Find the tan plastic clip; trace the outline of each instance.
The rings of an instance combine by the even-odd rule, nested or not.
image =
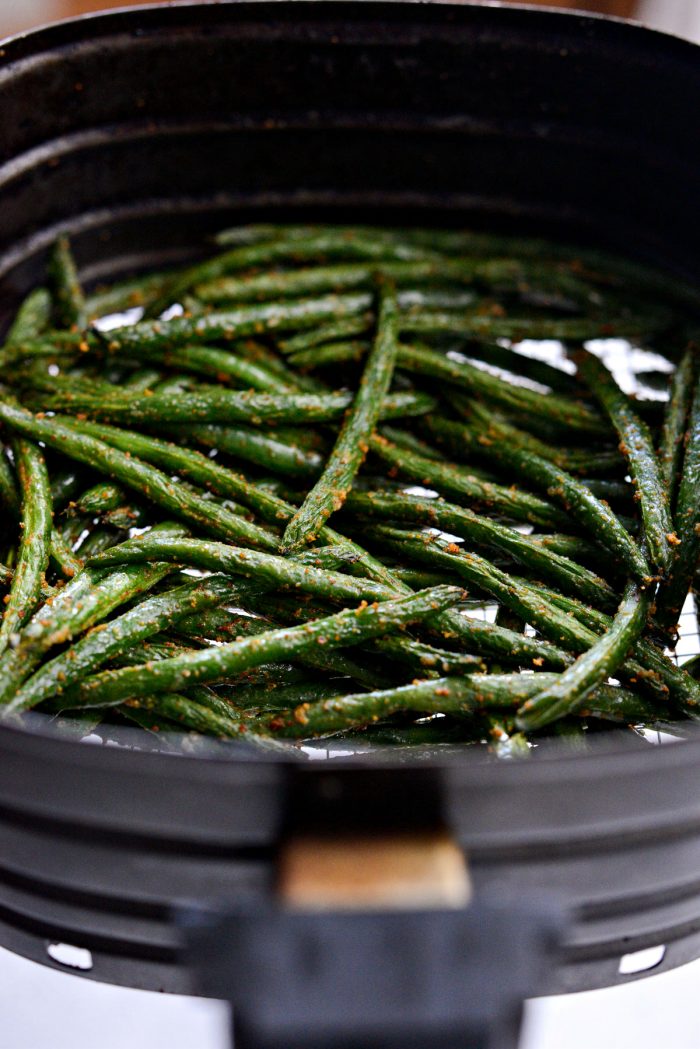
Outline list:
[[[386,836],[302,837],[290,840],[282,850],[278,870],[278,887],[282,901],[290,908],[308,910],[463,908],[471,897],[471,886],[466,858],[459,846],[446,834],[428,833]]]

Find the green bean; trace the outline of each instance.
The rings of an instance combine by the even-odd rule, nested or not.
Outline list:
[[[118,508],[124,503],[125,497],[124,490],[116,485],[108,483],[100,483],[84,491],[70,506],[70,512],[93,515],[99,515]]]
[[[663,705],[653,702],[649,699],[627,689],[607,686],[601,686],[589,695],[584,705],[577,713],[582,718],[597,718],[602,720],[622,722],[627,725],[643,723],[650,725],[663,723],[669,715]],[[556,724],[565,723],[561,721]]]
[[[529,534],[530,541],[563,556],[579,562],[585,562],[598,563],[600,556],[600,549],[594,544],[576,536],[572,536],[556,533],[542,534],[534,533]],[[614,573],[616,566],[611,564],[610,568]]]
[[[663,485],[650,431],[634,410],[628,398],[620,389],[608,370],[597,357],[586,351],[577,351],[576,360],[579,372],[610,418],[619,436],[621,450],[628,460],[644,524],[644,532],[653,564],[663,573],[668,572],[671,557],[670,544],[676,541],[669,509],[667,493]]]
[[[154,714],[159,718],[164,717],[182,727],[201,733],[222,738],[241,739],[247,731],[244,720],[233,709],[226,715],[176,693],[163,692],[157,695],[127,699],[125,705],[135,712],[144,712]]]
[[[122,530],[111,528],[103,524],[99,524],[91,529],[81,542],[78,551],[79,555],[83,562],[101,553],[119,543],[123,538]],[[127,528],[131,526],[134,522],[130,522]]]
[[[629,510],[634,508],[634,488],[627,481],[604,478],[593,478],[583,477],[581,482],[597,499],[611,503],[626,504],[625,508]]]
[[[510,631],[470,619],[456,612],[448,611],[435,619],[435,626],[443,637],[461,639],[478,653],[507,655],[527,662],[531,660],[542,661],[542,665],[560,667],[568,665],[568,657],[561,650],[536,639],[522,637]],[[234,549],[217,544],[190,543],[183,547],[159,543],[156,537],[143,536],[103,555],[105,560],[114,562],[123,557],[133,558],[137,561],[153,554],[157,546],[160,557],[168,549],[173,558],[186,555],[194,563],[195,557],[200,566],[209,568],[240,571],[246,566],[238,559]],[[255,563],[267,570],[267,579],[277,582],[299,583],[300,589],[327,597],[331,586],[330,579],[335,578],[332,587],[336,599],[343,600],[343,594],[366,594],[368,599],[373,596],[370,583],[345,576],[332,576],[328,573],[314,573],[313,569],[276,558],[262,560],[258,557]],[[374,595],[409,594],[410,590],[388,570],[372,574],[371,579],[379,575],[383,578],[375,584]],[[360,556],[366,560],[367,553],[359,547]],[[244,551],[247,558],[255,551]],[[255,577],[262,580],[264,576],[260,573]],[[353,582],[358,589],[352,590]],[[252,567],[250,560],[247,567]]]
[[[9,513],[11,517],[15,519],[19,516],[20,510],[20,501],[15,476],[11,466],[6,456],[2,443],[0,443],[0,502]]]
[[[395,445],[408,451],[435,461],[443,461],[444,457],[441,451],[429,444],[426,440],[407,430],[392,426],[383,425],[382,430],[382,435]],[[493,477],[482,470],[475,470],[473,474],[483,480],[493,481]]]
[[[700,684],[663,654],[670,618],[691,584],[700,538],[683,543],[681,515],[698,525],[690,383],[693,343],[677,374],[656,461],[650,444],[663,425],[660,402],[637,402],[632,418],[647,442],[638,454],[649,500],[655,466],[659,491],[678,492],[678,537],[667,531],[671,566],[662,567],[647,540],[650,516],[625,474],[631,468],[615,442],[615,411],[630,407],[607,373],[592,385],[584,351],[553,363],[510,343],[531,335],[578,343],[589,337],[631,335],[674,360],[694,322],[681,309],[700,297],[602,255],[467,232],[298,225],[242,227],[224,234],[230,251],[168,272],[130,280],[84,301],[67,241],[55,248],[51,282],[73,319],[44,290],[23,304],[1,354],[0,424],[6,439],[45,446],[56,509],[71,504],[43,533],[57,588],[41,581],[40,605],[0,655],[0,702],[5,718],[36,706],[46,717],[91,707],[108,720],[130,719],[148,730],[192,732],[184,747],[196,753],[201,732],[286,752],[285,735],[302,739],[345,732],[349,746],[421,743],[437,755],[441,745],[483,743],[496,757],[535,756],[528,734],[573,732],[583,741],[607,728],[643,746],[639,726],[667,726],[668,710],[688,724],[700,718]],[[0,461],[0,500],[6,512],[5,542],[0,547],[0,585],[15,588],[23,543],[13,455]],[[81,330],[97,308],[125,315]],[[346,515],[342,534],[323,522],[340,507]],[[424,331],[427,343],[400,344],[398,334]],[[169,319],[148,319],[177,301]],[[301,371],[335,363],[329,375]],[[625,687],[601,685],[612,672]],[[256,480],[236,472],[246,460]],[[182,524],[158,521],[157,513],[178,517]],[[684,450],[686,494],[679,484]]]
[[[515,376],[527,378],[558,392],[575,397],[580,397],[581,389],[576,377],[557,366],[497,342],[465,340],[459,340],[448,347],[449,359],[456,362],[465,359],[475,359],[504,370]],[[420,347],[425,345],[412,340],[411,345]],[[439,348],[443,349],[438,342]]]
[[[656,621],[663,628],[671,629],[677,625],[684,602],[691,587],[700,555],[700,377],[696,377],[689,418],[675,515],[678,541],[675,545],[668,578],[661,584],[657,597]]]
[[[410,623],[433,617],[436,613],[460,600],[463,592],[454,586],[433,589],[380,604],[348,608],[336,614],[296,627],[272,630],[254,637],[204,650],[185,657],[179,657],[140,667],[103,672],[67,690],[72,703],[79,706],[112,705],[130,697],[188,687],[197,684],[226,679],[251,667],[287,658],[296,658],[317,645],[325,645],[330,649],[351,646],[394,631]]]
[[[531,452],[554,463],[564,469],[572,473],[599,474],[608,474],[612,471],[619,471],[624,461],[617,449],[608,450],[567,448],[542,440],[525,430],[515,426],[474,399],[469,399],[458,394],[451,394],[450,399],[464,418],[488,429],[493,424],[497,425],[499,438],[508,442],[509,446]]]
[[[107,286],[101,286],[86,297],[86,314],[92,320],[120,313],[131,309],[146,307],[165,290],[166,286],[173,280],[174,271],[164,271],[129,278]]]
[[[54,295],[54,310],[57,327],[68,329],[75,327],[84,328],[86,319],[84,295],[78,279],[76,267],[68,238],[63,236],[58,238],[52,252],[49,267],[49,274],[51,278]]]
[[[163,634],[156,634],[143,641],[130,644],[127,648],[123,648],[113,654],[109,661],[110,666],[118,667],[139,665],[154,660],[160,660],[187,653],[197,651],[200,645],[184,644],[179,640],[172,639]],[[177,582],[178,578],[174,575],[172,580],[168,580],[168,585],[172,582]],[[204,610],[203,615],[207,615],[209,610]],[[191,578],[188,582],[192,582]]]
[[[69,368],[74,365],[81,346],[87,345],[84,334],[74,332],[46,332],[40,337],[11,344],[7,342],[0,352],[0,367],[6,380],[10,378],[14,383],[24,371],[32,369],[39,375],[39,368],[46,369],[49,364],[55,363],[60,364],[62,368]]]
[[[291,354],[287,359],[291,365],[303,371],[348,362],[358,363],[366,354],[370,343],[363,341],[337,341]]]
[[[68,578],[72,578],[83,566],[83,560],[74,554],[70,546],[63,538],[59,532],[53,529],[51,534],[50,543],[50,557],[57,565],[61,573]]]
[[[246,339],[234,344],[233,349],[236,353],[255,364],[261,365],[274,374],[290,389],[294,389],[300,392],[325,392],[326,386],[310,376],[301,375],[290,369],[278,353],[264,344],[252,339]]]
[[[463,715],[478,712],[479,704],[475,697],[477,686],[472,685],[470,678],[442,678],[413,683],[385,690],[334,697],[311,703],[302,703],[288,713],[278,712],[261,719],[258,730],[293,738],[304,738],[335,734],[349,728],[356,728],[382,720],[402,710],[424,713],[444,712],[445,708]]]
[[[71,463],[67,468],[58,473],[53,473],[50,479],[52,503],[55,513],[61,511],[83,491],[85,486],[85,475]]]
[[[545,395],[509,382],[466,361],[456,362],[424,347],[402,345],[398,353],[397,367],[462,387],[477,397],[484,397],[503,407],[527,413],[535,413],[558,424],[563,424],[570,430],[591,433],[605,432],[605,424],[599,415],[582,403],[550,392]]]
[[[335,231],[320,231],[291,241],[281,236],[261,243],[237,245],[234,249],[195,265],[177,275],[166,291],[149,309],[155,315],[191,288],[218,279],[227,274],[280,261],[316,261],[320,258],[351,258],[384,261],[436,259],[435,254],[426,249],[380,241],[375,237]]]
[[[97,419],[113,422],[136,424],[193,423],[234,423],[307,425],[320,422],[328,422],[340,419],[352,402],[352,395],[344,392],[321,394],[274,394],[239,392],[221,388],[200,386],[198,390],[174,395],[155,393],[149,396],[137,393],[115,391],[107,398],[102,391],[91,392],[87,389],[57,386],[55,394],[41,398],[42,407],[79,414],[85,413]],[[434,400],[427,394],[407,392],[389,394],[383,400],[380,413],[382,418],[397,418],[424,414],[434,408]]]
[[[462,716],[475,714],[485,707],[500,706],[512,707],[521,703],[555,676],[547,674],[476,675],[461,678],[449,677],[418,682],[386,690],[325,699],[313,704],[301,704],[288,714],[276,713],[261,720],[255,729],[293,738],[308,738],[312,736],[334,734],[349,728],[372,723],[403,710],[424,714],[439,713],[451,713]],[[606,704],[608,690],[600,689],[600,705]]]
[[[154,535],[142,535],[136,541],[130,540],[101,554],[90,562],[94,567],[154,560],[183,564],[243,577],[268,580],[276,584],[339,601],[382,600],[398,595],[396,591],[381,583],[317,569],[285,558],[255,550],[202,540],[176,539]]]
[[[111,426],[79,420],[70,423],[79,432],[97,438],[123,451],[129,451],[138,458],[168,471],[176,471],[205,489],[210,489],[223,497],[243,501],[270,523],[275,523],[284,518],[282,514],[286,504],[238,474],[196,451],[164,440],[131,431],[122,430]],[[216,438],[219,428],[209,427],[212,446],[218,445]],[[291,517],[292,509],[287,508],[287,515]]]
[[[160,381],[162,377],[161,373],[154,369],[141,368],[131,373],[121,384],[122,388],[126,388],[137,392],[141,392],[153,389]]]
[[[224,311],[218,311],[191,317],[182,316],[167,320],[144,321],[103,334],[95,332],[95,336],[112,352],[147,352],[151,349],[173,349],[190,344],[199,344],[222,340],[230,340],[249,335],[259,335],[267,331],[292,331],[315,327],[324,321],[364,312],[371,304],[371,295],[367,293],[350,293],[345,295],[327,295],[316,298],[250,305]]]
[[[643,593],[636,584],[630,584],[626,589],[621,603],[609,629],[559,677],[557,681],[527,700],[518,711],[518,725],[522,731],[534,731],[557,719],[573,713],[580,709],[589,694],[611,676],[625,659],[628,651],[640,636],[644,628],[651,601],[651,594]]]
[[[263,632],[269,628],[269,621],[261,616],[256,617],[229,607],[219,606],[200,612],[196,617],[186,616],[173,627],[173,633],[204,643],[211,641],[231,641],[239,637],[252,635]]]
[[[156,585],[172,569],[166,565],[141,565],[122,568],[106,573],[85,569],[77,574],[68,584],[36,612],[21,632],[17,647],[6,649],[0,661],[0,705],[9,703],[23,682],[32,672],[47,652],[56,645],[63,644],[103,620],[116,608]]]
[[[596,639],[595,634],[581,623],[561,613],[554,603],[543,597],[540,591],[518,582],[515,578],[473,552],[462,550],[457,544],[445,542],[438,537],[422,532],[407,532],[387,526],[376,526],[367,531],[391,550],[402,553],[412,559],[448,568],[468,583],[487,593],[510,609],[517,615],[537,628],[546,638],[570,651],[579,652],[590,646]]]
[[[48,289],[39,287],[30,292],[23,301],[6,336],[6,344],[11,345],[20,343],[40,337],[50,323],[52,308],[52,299]]]
[[[295,620],[286,615],[276,615],[276,622],[271,622],[268,616],[256,618],[221,608],[216,608],[200,613],[195,621],[189,618],[180,621],[175,628],[177,633],[203,640],[230,641],[245,636],[253,636],[282,623],[286,625]],[[342,674],[369,688],[382,687],[382,677],[373,668],[362,665],[340,652],[327,653],[319,649],[303,656],[300,661],[303,665],[335,675]],[[257,606],[261,612],[280,612],[280,598],[277,594],[271,609],[268,597],[265,592]],[[245,584],[239,584],[237,601],[251,606],[251,593]],[[327,608],[320,614],[328,615]]]
[[[258,243],[277,239],[287,235],[286,231],[290,228],[296,231],[303,230],[306,237],[322,231],[321,226],[306,224],[302,226],[296,225],[289,227],[284,224],[260,223],[250,223],[226,228],[217,232],[213,237],[213,242],[222,247],[227,247]]]
[[[487,233],[471,230],[422,229],[418,228],[397,232],[401,238],[419,246],[427,244],[434,250],[447,254],[508,255],[525,259],[534,259],[540,264],[549,264],[579,273],[583,271],[586,280],[617,278],[631,284],[635,284],[646,291],[662,289],[673,298],[681,282],[674,276],[667,276],[631,260],[594,249],[544,239]],[[697,302],[697,288],[687,288],[693,302]]]
[[[220,382],[232,382],[239,387],[253,389],[264,392],[275,392],[282,393],[290,389],[289,384],[260,363],[255,363],[238,356],[233,352],[205,346],[184,346],[180,348],[164,349],[157,347],[148,347],[140,351],[142,358],[167,367],[213,377]]]
[[[41,418],[9,403],[0,400],[0,420],[17,432],[44,442],[48,445],[77,460],[102,469],[105,474],[144,494],[152,501],[183,518],[202,527],[208,532],[230,539],[248,542],[268,549],[277,546],[268,532],[215,504],[200,497],[173,483],[168,476],[133,457],[81,432],[72,425],[70,419],[52,418]]]
[[[445,502],[441,499],[422,499],[403,493],[394,495],[378,492],[352,492],[348,501],[348,509],[364,516],[387,518],[426,525],[456,533],[480,546],[503,551],[531,569],[553,579],[557,585],[592,604],[608,608],[616,602],[615,592],[603,579],[572,561],[532,542],[530,537],[486,517],[482,517],[467,509]]]
[[[69,685],[93,672],[118,653],[172,625],[185,616],[194,615],[221,602],[231,595],[231,582],[215,576],[202,580],[195,580],[167,592],[150,597],[116,618],[98,626],[44,666],[20,688],[3,711],[4,716],[35,706],[52,695],[60,696]]]
[[[173,435],[192,439],[205,447],[214,448],[236,459],[240,459],[291,478],[307,478],[317,476],[323,466],[323,458],[317,451],[302,448],[289,439],[289,431],[283,431],[281,435],[279,430],[260,431],[250,426],[224,426],[220,424],[199,424],[184,423],[171,430]]]
[[[403,567],[395,566],[393,569],[394,574],[404,583],[413,589],[422,589],[431,586],[449,583],[449,577],[444,572],[432,571],[425,569],[421,569],[414,567]],[[482,603],[478,603],[478,608]]]
[[[64,519],[59,530],[61,538],[64,544],[68,546],[72,551],[76,550],[79,543],[85,532],[88,532],[93,525],[93,517],[85,515],[68,516]]]
[[[321,476],[287,526],[283,538],[283,545],[288,549],[294,549],[306,543],[314,541],[320,529],[333,512],[340,509],[368,451],[370,439],[380,415],[382,403],[390,388],[397,351],[397,307],[395,285],[385,280],[380,286],[377,332],[353,403],[343,421],[338,437]]]
[[[405,667],[411,668],[424,674],[434,670],[440,675],[472,673],[484,673],[486,668],[480,656],[458,652],[454,652],[408,638],[394,636],[378,639],[371,644],[371,651],[394,659]]]
[[[195,292],[198,298],[207,303],[214,303],[258,301],[360,288],[371,287],[377,273],[397,283],[411,283],[417,281],[472,281],[480,268],[479,262],[460,260],[438,260],[434,259],[335,264],[331,266],[316,265],[310,268],[254,273],[248,276],[219,278],[197,285]]]
[[[242,711],[244,717],[255,717],[279,710],[287,710],[291,707],[303,702],[314,702],[337,694],[338,687],[342,687],[336,675],[336,679],[326,683],[314,682],[299,683],[287,686],[275,686],[268,688],[245,687],[235,691],[235,707]],[[348,687],[348,682],[344,687]]]
[[[697,352],[692,343],[675,369],[671,382],[670,393],[658,450],[660,478],[668,493],[668,502],[672,512],[679,482],[684,440],[692,401],[697,359]]]
[[[278,348],[285,354],[294,354],[323,344],[364,334],[371,329],[373,322],[373,316],[369,313],[364,313],[331,321],[295,335],[278,341]]]
[[[630,682],[653,692],[658,699],[665,700],[669,698],[688,716],[697,719],[700,709],[700,685],[687,673],[670,659],[650,640],[642,638],[633,646],[632,656],[619,670]],[[540,584],[546,599],[580,622],[590,630],[599,635],[611,628],[612,620],[606,614],[588,607],[574,599],[551,590]]]
[[[476,339],[484,337],[491,339],[504,338],[518,342],[527,339],[545,340],[550,339],[566,341],[585,341],[600,338],[637,338],[656,327],[650,319],[618,317],[603,321],[591,317],[561,318],[554,320],[547,318],[492,316],[477,312],[472,313],[427,310],[407,315],[402,320],[401,331],[431,334],[445,333],[465,335]]]
[[[459,667],[460,671],[484,669],[482,660],[477,656],[451,652],[419,643],[405,637],[379,640],[372,644],[371,652],[396,656],[402,652],[405,664],[409,666],[418,664],[426,666],[420,661],[427,655],[449,661],[449,665]],[[311,620],[328,614],[328,608],[313,604],[307,600],[292,603],[278,592],[274,598],[266,596],[256,605],[254,597],[251,604],[260,611],[271,610],[276,617],[286,623]],[[342,673],[359,681],[368,688],[384,687],[376,673],[358,673],[358,667],[334,652],[327,664],[315,654],[315,664],[318,668]],[[325,547],[314,551],[307,550],[294,557],[302,564],[332,571],[338,568],[338,557],[328,556],[330,548]],[[449,585],[445,578],[428,580],[425,587]],[[340,567],[344,564],[341,558]]]
[[[50,542],[52,530],[52,508],[48,474],[42,451],[29,440],[16,440],[13,445],[21,494],[21,533],[18,556],[8,599],[0,626],[0,652],[7,646],[13,636],[32,614],[39,600],[49,560]]]
[[[519,633],[525,633],[526,624],[524,620],[510,609],[502,605],[498,605],[496,612],[495,622],[500,625]]]
[[[650,571],[643,553],[625,529],[608,505],[595,497],[585,485],[568,473],[546,459],[511,445],[497,423],[493,423],[488,430],[470,430],[467,426],[443,420],[431,419],[429,429],[446,441],[451,450],[470,450],[479,448],[483,457],[492,462],[509,467],[517,476],[527,478],[531,483],[544,490],[550,498],[559,502],[590,535],[619,559],[632,576],[642,582],[649,580]]]
[[[399,448],[380,434],[374,436],[370,442],[371,451],[398,473],[419,484],[435,488],[450,496],[486,507],[510,519],[551,527],[566,526],[569,517],[550,504],[529,493],[483,481],[477,475],[447,463],[442,463],[411,452],[405,447]]]
[[[249,506],[269,524],[277,525],[290,519],[296,510],[294,506],[249,481],[243,476],[227,469],[194,451],[177,447],[171,443],[128,431],[91,423],[77,421],[73,424],[79,431],[96,436],[164,469],[176,470],[203,486],[216,491],[221,495],[239,499]],[[329,528],[323,527],[320,537],[322,541],[342,544],[347,553],[356,557],[367,577],[391,585],[391,575],[385,567],[362,548]]]
[[[177,744],[168,741],[167,734],[176,732],[179,726],[163,715],[126,704],[123,704],[115,709],[127,722],[131,722],[150,734],[159,739],[159,747],[175,750],[180,749],[182,741],[179,737]]]
[[[288,241],[307,239],[322,232],[348,238],[354,234],[369,237],[384,244],[396,244],[427,248],[446,255],[470,255],[489,258],[495,256],[500,263],[505,256],[518,263],[534,263],[540,272],[550,272],[557,277],[562,276],[567,282],[572,273],[577,278],[576,287],[580,287],[581,277],[596,284],[617,284],[624,282],[636,291],[661,293],[673,301],[696,307],[699,302],[697,288],[679,281],[675,275],[665,275],[638,263],[593,249],[536,238],[492,234],[471,230],[450,230],[439,228],[376,229],[362,226],[324,227],[309,225],[283,225],[257,224],[225,231],[216,239],[219,244],[243,242],[233,238],[247,237],[246,243],[273,238],[283,238]]]
[[[352,679],[365,688],[383,687],[386,683],[386,676],[379,671],[374,660],[369,666],[365,661],[359,662],[346,653],[335,651],[327,652],[320,647],[304,654],[297,660],[302,666],[334,676],[342,675]],[[314,606],[307,600],[300,604],[298,600],[292,601],[282,593],[277,592],[255,595],[248,591],[244,596],[246,604],[260,614],[270,613],[275,619],[262,624],[266,628],[282,625],[287,626],[326,616],[333,610],[324,603],[321,607]]]

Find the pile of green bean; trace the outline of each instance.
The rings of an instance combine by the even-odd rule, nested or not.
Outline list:
[[[679,667],[673,657],[681,611],[695,584],[700,548],[700,374],[696,336],[700,295],[691,287],[629,261],[540,241],[462,231],[295,225],[250,225],[224,231],[203,261],[84,292],[67,239],[54,246],[45,283],[24,300],[0,349],[0,579],[5,603],[0,629],[0,719],[13,720],[37,709],[82,733],[127,721],[149,732],[204,734],[274,747],[337,736],[346,744],[487,744],[498,756],[529,755],[547,735],[584,747],[592,734],[616,733],[645,746],[650,727],[685,735],[700,715],[695,659]],[[649,391],[646,400],[622,392],[618,362],[631,383]]]

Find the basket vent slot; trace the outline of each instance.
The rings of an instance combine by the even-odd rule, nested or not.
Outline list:
[[[619,966],[618,972],[622,975],[630,975],[650,970],[658,966],[663,960],[666,948],[665,945],[658,945],[653,947],[647,948],[622,956]]]
[[[63,943],[50,943],[47,947],[47,954],[52,960],[65,967],[83,971],[90,971],[93,967],[93,960],[91,952],[86,949]]]

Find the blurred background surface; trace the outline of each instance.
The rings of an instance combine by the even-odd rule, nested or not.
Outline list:
[[[519,0],[537,6],[550,6],[615,15],[624,18],[633,18],[658,28],[694,39],[700,40],[700,0],[560,0],[555,4],[540,0]],[[0,0],[0,38],[48,22],[107,8],[135,6],[121,0],[28,0]]]

